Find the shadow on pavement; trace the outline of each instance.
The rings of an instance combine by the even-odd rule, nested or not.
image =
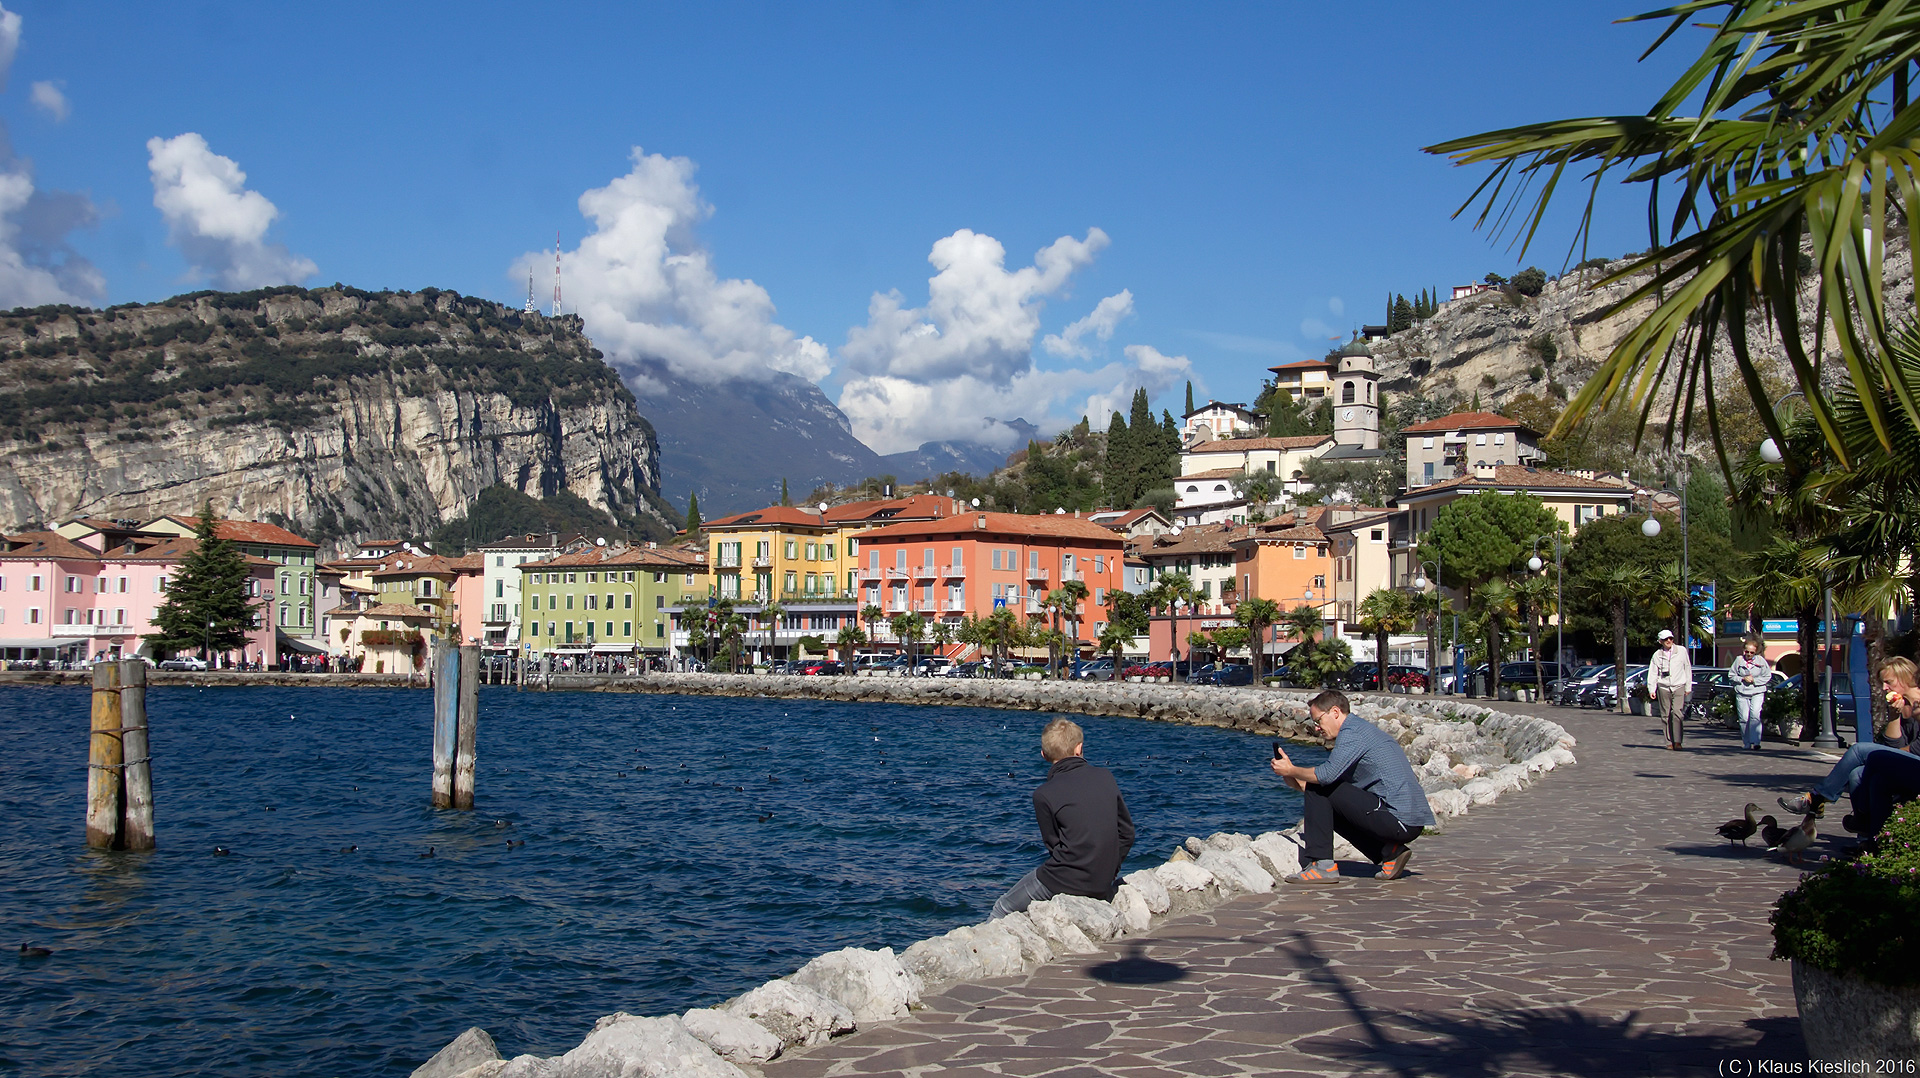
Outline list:
[[[1086,973],[1094,979],[1108,983],[1134,985],[1160,984],[1185,979],[1190,972],[1179,965],[1149,958],[1145,954],[1144,945],[1137,942],[1129,945],[1128,953],[1125,957],[1087,967]]]
[[[1727,1060],[1806,1060],[1798,1017],[1753,1018],[1744,1022],[1748,1037],[1654,1028],[1638,1021],[1638,1011],[1616,1019],[1571,1006],[1476,1010],[1469,1014],[1369,1009],[1329,961],[1317,953],[1306,934],[1295,932],[1292,943],[1276,947],[1291,955],[1310,983],[1323,988],[1353,1015],[1359,1028],[1353,1038],[1310,1036],[1293,1043],[1294,1050],[1353,1066],[1362,1072],[1454,1078],[1491,1078],[1520,1072],[1577,1075],[1720,1075]]]

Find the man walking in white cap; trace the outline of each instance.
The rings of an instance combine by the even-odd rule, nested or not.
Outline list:
[[[1650,660],[1647,679],[1648,691],[1653,695],[1656,711],[1664,720],[1670,750],[1681,751],[1684,740],[1682,718],[1692,690],[1692,674],[1690,657],[1686,649],[1679,646],[1670,630],[1662,629],[1658,635],[1659,646]]]

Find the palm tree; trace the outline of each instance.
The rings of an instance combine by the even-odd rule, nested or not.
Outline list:
[[[1890,357],[1899,318],[1889,315],[1883,297],[1885,238],[1920,191],[1920,114],[1906,107],[1906,72],[1920,48],[1920,20],[1910,3],[1783,3],[1778,0],[1689,0],[1637,19],[1672,18],[1656,49],[1696,18],[1720,8],[1703,53],[1645,114],[1554,121],[1470,136],[1427,148],[1464,164],[1492,164],[1493,171],[1460,211],[1484,200],[1477,224],[1514,232],[1524,255],[1567,168],[1586,169],[1587,205],[1573,240],[1583,245],[1600,185],[1609,173],[1646,186],[1651,248],[1604,279],[1634,283],[1612,312],[1651,302],[1653,310],[1619,341],[1555,424],[1557,434],[1616,399],[1630,399],[1646,423],[1658,385],[1680,385],[1668,420],[1685,432],[1695,419],[1692,401],[1704,399],[1707,424],[1719,446],[1713,359],[1722,334],[1745,388],[1774,439],[1783,439],[1761,383],[1762,361],[1749,351],[1752,338],[1777,338],[1807,399],[1814,423],[1840,470],[1852,470],[1863,459],[1842,434],[1823,390],[1825,338],[1832,337],[1853,385],[1865,391],[1860,411],[1878,453],[1893,453],[1892,415],[1920,426],[1920,383]],[[1810,289],[1817,297],[1813,321],[1803,324],[1800,306]],[[1801,271],[1802,241],[1811,243],[1812,269]]]
[[[1614,677],[1618,690],[1617,708],[1623,715],[1629,711],[1626,688],[1627,666],[1627,629],[1628,613],[1632,605],[1640,599],[1648,587],[1648,575],[1642,567],[1628,564],[1616,564],[1591,579],[1588,600],[1609,605],[1612,616],[1612,629],[1615,657]]]
[[[728,656],[728,672],[737,673],[742,654],[742,646],[750,624],[745,615],[730,611],[720,619],[718,638],[721,646]]]
[[[1170,627],[1170,637],[1171,657],[1177,666],[1179,650],[1177,615],[1174,604],[1180,602],[1191,604],[1197,596],[1190,577],[1184,573],[1176,571],[1162,574],[1147,593],[1147,599],[1151,608],[1164,608],[1170,613],[1176,613],[1176,620]]]
[[[949,644],[953,641],[955,634],[954,626],[946,620],[932,622],[930,634],[939,654],[945,657]]]
[[[1114,664],[1110,680],[1116,681],[1120,680],[1124,650],[1132,635],[1124,628],[1116,622],[1109,621],[1101,631],[1097,643],[1099,651],[1112,654]]]
[[[1427,692],[1437,692],[1437,662],[1438,640],[1441,610],[1441,597],[1437,587],[1432,591],[1420,591],[1409,594],[1409,609],[1418,626],[1424,627],[1427,637],[1428,668],[1427,673]]]
[[[1484,624],[1491,691],[1496,688],[1504,655],[1506,628],[1509,621],[1517,615],[1517,602],[1513,589],[1505,579],[1496,578],[1483,584],[1475,591],[1471,600],[1472,608]]]
[[[1282,613],[1276,601],[1263,598],[1244,599],[1236,605],[1234,612],[1235,622],[1247,628],[1255,685],[1262,684],[1263,670],[1263,656],[1266,630],[1280,619]]]
[[[914,661],[914,649],[925,630],[926,618],[916,611],[893,614],[888,623],[893,634],[901,643],[910,668]]]
[[[1289,667],[1299,667],[1299,660],[1311,657],[1317,637],[1324,627],[1320,609],[1303,603],[1297,605],[1287,612],[1281,620],[1289,635],[1297,638],[1299,643],[1289,656]]]
[[[1009,608],[1003,606],[995,609],[983,619],[986,635],[993,645],[993,654],[997,668],[1008,658],[1013,641],[1020,631],[1017,615]]]
[[[1072,634],[1069,641],[1069,649],[1074,660],[1078,655],[1081,616],[1080,605],[1090,597],[1090,592],[1083,580],[1074,579],[1065,581],[1055,591],[1063,596],[1063,610],[1072,628]]]
[[[1058,628],[1060,617],[1068,601],[1063,589],[1054,589],[1046,594],[1041,603],[1043,616],[1050,616],[1052,623],[1048,639],[1049,658],[1048,663],[1048,672],[1050,677],[1057,677],[1059,660],[1057,648],[1061,635]]]
[[[867,642],[867,635],[856,625],[849,624],[842,627],[836,637],[836,643],[841,651],[843,666],[843,674],[849,675],[853,674],[855,651]]]
[[[1542,635],[1546,616],[1557,613],[1554,584],[1544,575],[1528,575],[1512,585],[1529,641],[1529,647],[1534,658],[1537,698],[1545,700],[1544,669],[1540,660]],[[1556,664],[1562,658],[1556,654]]]
[[[1390,634],[1406,632],[1413,624],[1412,604],[1408,595],[1398,589],[1380,588],[1367,595],[1359,604],[1358,611],[1361,615],[1359,622],[1364,631],[1374,634],[1376,645],[1377,689],[1385,692],[1388,664],[1388,642]]]
[[[785,617],[786,609],[778,603],[769,601],[762,609],[760,615],[762,622],[768,633],[768,647],[769,673],[773,668],[773,660],[774,650],[777,644],[777,629],[781,621]]]
[[[866,624],[866,633],[869,643],[878,639],[878,625],[885,616],[883,609],[877,604],[868,603],[860,609],[860,619]]]

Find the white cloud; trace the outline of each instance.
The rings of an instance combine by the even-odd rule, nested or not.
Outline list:
[[[831,370],[827,348],[774,322],[775,308],[766,290],[750,280],[718,278],[710,253],[698,244],[695,225],[712,212],[692,180],[696,167],[688,158],[648,154],[634,147],[632,171],[580,196],[579,208],[595,227],[575,251],[561,254],[565,307],[581,316],[595,342],[616,359],[632,362],[658,360],[680,376],[710,383],[772,369],[817,382]],[[510,273],[517,282],[530,271],[541,277],[551,272],[553,252],[523,254]]]
[[[1338,296],[1329,298],[1328,306],[1331,313],[1336,316],[1340,316],[1344,314],[1344,301]]]
[[[62,91],[55,83],[43,80],[31,83],[30,96],[31,102],[57,123],[65,121],[70,114],[70,103]]]
[[[1023,419],[1050,433],[1085,416],[1102,426],[1112,410],[1125,411],[1136,388],[1145,386],[1151,395],[1166,391],[1191,374],[1190,361],[1138,344],[1122,349],[1126,359],[1094,368],[1042,369],[1034,364],[1033,348],[1044,300],[1063,291],[1075,270],[1090,263],[1109,238],[1095,227],[1082,239],[1064,236],[1036,254],[1032,265],[1008,271],[1003,246],[993,237],[964,229],[935,243],[928,261],[935,267],[925,307],[907,308],[899,291],[873,295],[867,325],[851,329],[841,355],[850,374],[838,402],[859,439],[882,454],[914,449],[926,441],[962,440],[1008,449],[1021,435],[1007,420]],[[1107,340],[1133,306],[1130,291],[1107,298],[1043,347],[1050,352],[1084,358],[1085,338]]]
[[[163,213],[171,241],[189,261],[191,275],[206,276],[216,288],[239,289],[301,282],[318,271],[314,262],[289,252],[285,246],[266,242],[266,232],[278,215],[278,209],[263,195],[245,188],[246,175],[232,159],[213,153],[202,136],[191,132],[168,139],[153,137],[147,143],[155,206]]]
[[[1105,298],[1085,317],[1068,325],[1059,335],[1047,335],[1042,342],[1043,348],[1051,354],[1067,358],[1091,358],[1091,349],[1080,342],[1090,333],[1099,341],[1105,342],[1111,339],[1119,322],[1133,313],[1133,298],[1129,289]]]
[[[1345,337],[1335,327],[1315,317],[1308,317],[1300,323],[1300,332],[1302,336],[1312,338],[1324,338]]]
[[[22,30],[22,17],[17,13],[0,6],[0,86],[4,86],[20,43]]]

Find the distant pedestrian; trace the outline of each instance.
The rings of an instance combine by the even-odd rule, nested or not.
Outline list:
[[[1681,751],[1684,743],[1683,717],[1692,691],[1692,671],[1690,657],[1686,649],[1679,646],[1670,630],[1662,629],[1658,635],[1659,646],[1649,662],[1647,678],[1647,690],[1653,696],[1656,712],[1664,721],[1670,750]]]
[[[1365,720],[1351,715],[1349,699],[1339,691],[1323,691],[1309,702],[1309,715],[1334,745],[1328,760],[1314,768],[1298,767],[1277,743],[1271,769],[1304,796],[1305,863],[1299,873],[1284,879],[1289,884],[1338,884],[1342,882],[1333,853],[1333,838],[1336,833],[1346,838],[1371,861],[1383,866],[1378,878],[1390,880],[1402,875],[1411,856],[1410,843],[1436,822],[1425,793],[1398,741]]]
[[[1743,745],[1752,751],[1761,748],[1763,730],[1762,719],[1765,701],[1772,677],[1772,666],[1761,651],[1760,641],[1750,637],[1743,643],[1742,655],[1734,660],[1728,671],[1733,684],[1736,711],[1740,726]]]
[[[1036,821],[1049,856],[1045,863],[1025,875],[993,905],[992,918],[996,920],[1062,893],[1109,900],[1118,889],[1117,875],[1134,842],[1135,828],[1112,772],[1085,761],[1083,729],[1069,719],[1056,718],[1044,728],[1041,738],[1042,757],[1052,765],[1047,779],[1032,795]]]

